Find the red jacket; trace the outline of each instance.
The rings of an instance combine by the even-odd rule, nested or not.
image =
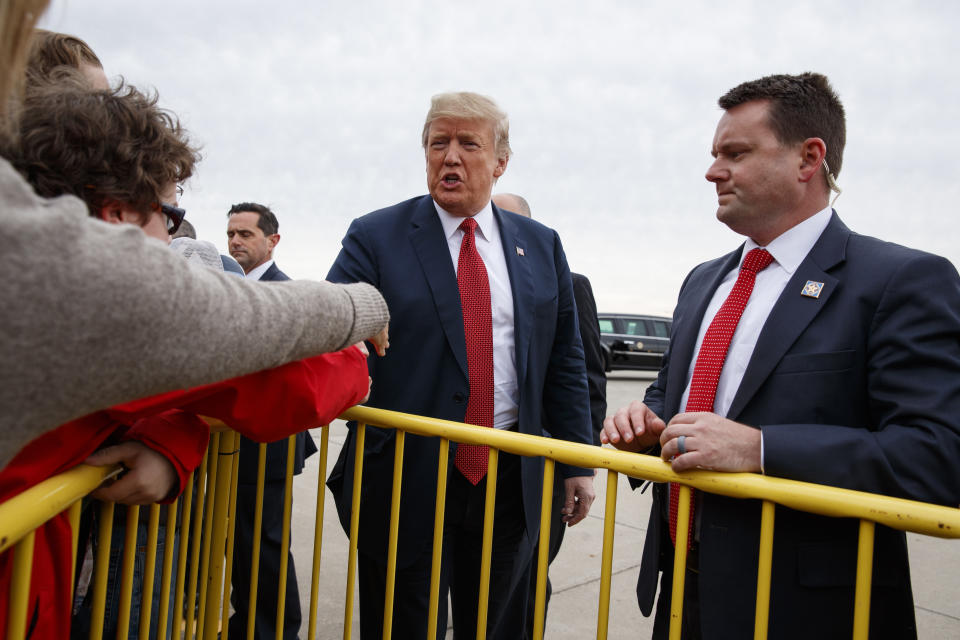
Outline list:
[[[215,417],[251,439],[268,442],[311,428],[328,424],[347,408],[360,402],[367,394],[369,383],[366,360],[359,350],[352,347],[339,352],[317,356],[272,369],[197,388],[166,393],[120,405],[68,423],[29,442],[0,473],[0,503],[41,481],[79,464],[111,438],[138,440],[165,455],[176,468],[182,489],[190,472],[200,463],[208,438],[207,426],[197,415]],[[55,639],[68,638],[71,611],[70,592],[73,579],[71,530],[65,512],[37,528],[28,612],[28,638]],[[0,634],[6,634],[8,597],[12,570],[12,550],[0,555]]]

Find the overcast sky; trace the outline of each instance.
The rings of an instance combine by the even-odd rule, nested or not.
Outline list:
[[[41,26],[82,36],[100,56],[110,77],[158,91],[162,105],[178,114],[205,155],[181,202],[201,236],[225,250],[225,213],[231,203],[248,200],[269,204],[279,216],[282,239],[276,255],[279,266],[294,278],[324,278],[352,218],[427,192],[420,132],[431,94],[467,89],[492,96],[510,115],[513,157],[496,190],[525,194],[537,219],[559,230],[572,269],[591,278],[600,311],[670,314],[683,278],[692,266],[735,248],[741,240],[715,219],[715,190],[703,177],[719,112],[715,99],[737,83],[773,73],[823,72],[830,78],[846,106],[848,127],[838,212],[852,229],[940,254],[960,265],[958,97],[960,93],[960,2],[923,2],[625,1],[475,2],[169,1],[160,4],[109,0],[54,0]]]

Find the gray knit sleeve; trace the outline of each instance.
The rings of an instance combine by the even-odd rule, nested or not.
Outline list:
[[[40,200],[5,162],[0,162],[0,273],[0,294],[6,303],[0,306],[0,447],[0,468],[29,439],[65,422],[106,407],[158,393],[220,381],[344,347],[377,334],[389,320],[387,306],[379,292],[367,285],[342,285],[314,281],[250,282],[190,263],[131,225],[110,225],[88,218],[84,204],[72,197]]]

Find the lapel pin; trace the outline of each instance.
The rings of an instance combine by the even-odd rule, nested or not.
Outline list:
[[[808,279],[801,293],[804,297],[818,298],[822,291],[824,283],[820,282],[810,281]]]
[[[516,247],[515,247],[517,255],[520,256],[525,256],[524,249],[518,246]]]

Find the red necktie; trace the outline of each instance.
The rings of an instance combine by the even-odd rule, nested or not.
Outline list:
[[[764,249],[756,248],[748,252],[741,265],[738,277],[730,293],[713,319],[704,336],[696,361],[685,412],[712,412],[719,379],[730,343],[754,286],[756,275],[772,263],[773,257]],[[671,539],[676,545],[676,532],[680,485],[670,483],[670,498],[669,521]],[[693,539],[694,509],[694,492],[691,492],[688,551]]]
[[[470,391],[464,422],[475,425],[493,427],[494,403],[493,350],[491,299],[488,277],[482,258],[477,251],[474,231],[478,224],[473,218],[466,218],[459,227],[464,231],[458,262],[457,277],[461,300],[467,354],[469,387]],[[488,447],[460,443],[457,447],[454,464],[472,484],[476,485],[487,474],[488,458]]]

